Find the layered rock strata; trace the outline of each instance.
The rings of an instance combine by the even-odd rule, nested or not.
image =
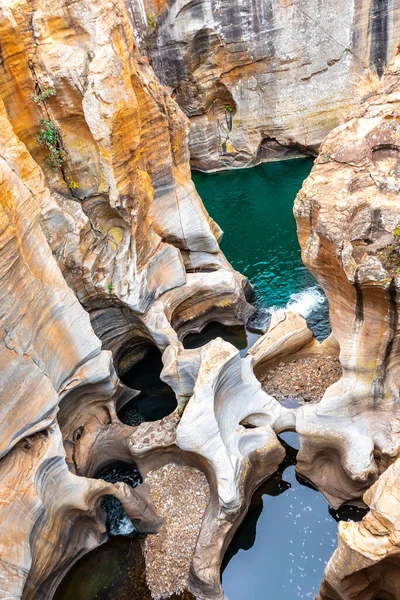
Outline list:
[[[99,504],[104,494],[117,496],[139,531],[157,531],[162,523],[148,499],[148,490],[144,484],[132,491],[126,484],[110,484],[87,476],[97,476],[95,465],[112,462],[116,455],[109,449],[113,430],[128,439],[134,429],[120,423],[115,410],[136,393],[120,384],[114,366],[122,361],[126,370],[135,358],[135,349],[145,341],[164,349],[168,346],[180,347],[179,337],[213,319],[242,324],[253,311],[245,300],[246,280],[231,269],[218,248],[221,231],[207,214],[190,178],[187,120],[137,52],[132,18],[124,2],[56,2],[19,0],[1,3],[0,122],[1,250],[0,256],[1,322],[1,491],[0,514],[2,537],[0,563],[2,582],[0,597],[50,598],[59,580],[76,559],[107,539],[104,513]],[[95,464],[95,450],[102,458]]]
[[[161,82],[170,88],[174,97],[191,121],[190,147],[192,167],[206,171],[251,166],[262,161],[294,156],[304,151],[313,153],[331,129],[337,125],[358,98],[353,89],[358,75],[370,67],[380,72],[394,54],[400,34],[400,9],[397,2],[388,3],[344,0],[333,3],[328,1],[257,0],[250,3],[244,0],[222,1],[218,0],[176,0],[170,3],[163,0],[130,0],[138,29],[144,33],[142,47],[147,49],[151,62]]]
[[[276,435],[285,430],[297,430],[302,438],[297,469],[317,485],[334,506],[359,497],[397,457],[399,452],[397,349],[397,302],[400,212],[396,209],[399,169],[399,56],[391,65],[382,82],[350,119],[330,136],[295,205],[303,258],[328,294],[334,336],[320,346],[302,318],[288,314],[276,314],[266,334],[245,359],[230,343],[218,339],[197,350],[184,350],[182,338],[216,320],[228,325],[246,322],[252,311],[245,298],[249,283],[231,268],[219,249],[220,229],[208,216],[190,180],[187,120],[137,48],[142,41],[136,13],[121,0],[63,2],[12,0],[1,4],[0,131],[1,251],[0,255],[1,331],[1,395],[0,575],[4,581],[0,597],[50,599],[58,582],[73,561],[108,538],[100,499],[108,493],[117,497],[139,530],[156,532],[163,523],[149,500],[145,483],[134,489],[94,478],[113,462],[136,463],[143,476],[170,463],[200,469],[208,481],[210,500],[196,523],[198,538],[191,538],[188,586],[200,599],[223,600],[219,569],[228,544],[244,516],[255,488],[278,468],[285,452]],[[323,354],[339,347],[344,376],[318,404],[290,411],[264,392],[254,372],[284,358]],[[163,351],[162,379],[173,388],[179,408],[166,419],[133,427],[119,421],[116,410],[137,393],[121,385],[115,369],[127,371],[150,343]],[[374,496],[380,484],[365,497],[379,516],[386,508]],[[329,576],[325,578],[330,589],[340,589],[340,577]],[[241,107],[225,104],[224,111],[237,118]],[[345,52],[336,63],[352,61],[354,53]],[[278,10],[299,10],[287,3]],[[392,468],[383,475],[391,481]]]
[[[362,497],[371,510],[360,523],[341,523],[339,527],[339,545],[327,567],[320,597],[325,600],[337,600],[385,598],[396,599],[400,593],[397,569],[398,545],[397,516],[400,495],[398,481],[400,443],[398,374],[398,298],[400,263],[400,206],[399,202],[400,178],[400,56],[398,52],[380,81],[366,85],[364,103],[351,113],[346,122],[329,135],[313,170],[296,200],[295,211],[304,260],[324,288],[329,300],[333,333],[339,344],[343,378],[328,390],[318,407],[305,407],[297,413],[296,426],[302,440],[297,469],[312,480],[334,505]]]
[[[297,427],[302,443],[298,459],[298,470],[311,479],[335,507],[352,498],[358,498],[397,457],[400,449],[398,375],[398,303],[399,267],[398,228],[400,222],[399,191],[400,123],[399,58],[398,54],[379,83],[379,90],[372,90],[362,106],[353,112],[345,123],[329,135],[313,170],[296,199],[295,210],[303,260],[323,287],[328,297],[333,334],[340,347],[340,359],[344,374],[340,381],[328,389],[318,408],[304,407],[297,416]]]

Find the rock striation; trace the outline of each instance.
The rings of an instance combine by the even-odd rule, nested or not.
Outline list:
[[[304,407],[297,416],[297,430],[301,436],[302,444],[298,459],[298,470],[313,481],[335,507],[352,498],[358,498],[397,457],[400,449],[398,418],[399,409],[397,353],[399,264],[398,243],[398,227],[400,222],[398,164],[400,154],[399,81],[400,57],[398,53],[379,84],[379,90],[367,90],[368,95],[363,104],[350,115],[346,122],[329,135],[313,170],[296,200],[295,209],[303,260],[324,288],[328,298],[333,335],[339,344],[343,378],[329,388],[318,407]]]
[[[246,6],[177,2],[141,5],[123,0],[59,0],[0,0],[0,293],[1,297],[0,378],[0,597],[47,600],[73,562],[108,538],[101,498],[110,494],[119,500],[138,531],[157,533],[164,522],[152,503],[148,484],[107,483],[98,476],[113,464],[136,465],[160,502],[163,496],[155,483],[164,473],[198,469],[204,490],[184,552],[184,571],[166,575],[168,590],[156,586],[159,597],[187,588],[203,600],[223,600],[220,573],[222,558],[248,507],[255,488],[276,471],[286,452],[277,437],[281,431],[296,430],[301,438],[297,469],[320,488],[333,506],[364,497],[373,510],[361,525],[341,526],[341,544],[327,570],[321,598],[343,598],[343,579],[357,583],[359,571],[371,567],[381,573],[381,557],[396,554],[395,511],[384,517],[397,496],[396,479],[400,442],[398,376],[398,268],[400,259],[399,160],[400,54],[349,119],[329,136],[295,206],[303,258],[326,291],[330,305],[333,336],[320,345],[301,316],[276,312],[266,333],[244,359],[232,345],[218,338],[201,348],[186,350],[181,341],[213,320],[227,325],[244,324],[254,311],[246,300],[252,286],[230,266],[218,247],[222,232],[207,214],[189,176],[189,121],[154,73],[144,52],[145,44],[157,71],[162,67],[168,77],[182,67],[173,95],[182,105],[193,104],[191,133],[193,156],[208,155],[207,169],[221,168],[221,148],[225,166],[243,166],[268,157],[269,143],[314,150],[327,125],[320,115],[349,103],[346,86],[356,72],[356,56],[379,67],[385,62],[396,27],[387,28],[376,3],[349,13],[348,3],[333,16],[344,40],[328,46],[314,15],[313,35],[321,34],[303,56],[292,46],[285,51],[286,68],[278,57],[284,45],[297,40],[287,22],[297,20],[298,35],[308,39],[310,18],[295,2]],[[339,353],[344,376],[327,390],[320,403],[290,410],[264,391],[256,375],[282,360]],[[162,380],[174,390],[179,407],[164,420],[132,426],[122,423],[116,412],[138,392],[123,385],[117,377],[141,358],[150,345],[162,351]],[[305,137],[305,125],[292,124],[290,99],[285,108],[280,99],[295,67],[300,71],[296,114],[304,114],[306,96],[327,102]],[[268,126],[250,121],[272,80],[269,104],[279,107]],[[177,504],[158,540],[179,529],[180,511]],[[224,118],[229,130],[224,149],[216,144]],[[274,44],[260,47],[273,17]],[[370,536],[375,555],[366,556],[361,540]],[[348,43],[354,23],[360,23],[361,38]],[[323,96],[334,92],[328,82],[336,72],[338,77],[337,96]],[[155,22],[153,36],[144,35],[144,20]],[[151,564],[157,543],[149,542],[146,561]],[[203,145],[197,143],[206,121],[209,125]],[[366,52],[364,23],[369,23],[369,48]],[[338,56],[329,53],[346,43]]]
[[[191,122],[190,149],[192,167],[205,171],[251,166],[263,161],[295,156],[302,152],[315,153],[327,133],[336,126],[358,98],[353,89],[359,74],[371,66],[380,73],[394,54],[400,33],[400,9],[397,2],[389,3],[341,0],[337,2],[309,0],[257,0],[250,2],[243,0],[176,0],[170,3],[163,0],[131,0],[132,9],[152,65],[161,82],[167,86]]]
[[[351,113],[345,123],[332,132],[324,143],[313,170],[296,200],[295,211],[303,259],[324,288],[329,300],[333,334],[339,345],[343,377],[339,382],[330,387],[317,407],[307,406],[296,412],[296,427],[302,440],[297,469],[314,482],[334,506],[350,500],[364,499],[370,510],[360,523],[340,523],[338,548],[327,566],[320,594],[320,600],[339,600],[385,598],[399,598],[397,517],[399,498],[398,472],[400,448],[398,374],[398,337],[399,323],[398,298],[400,263],[399,229],[400,219],[399,193],[400,127],[400,53],[397,53],[381,80],[366,82],[364,103]]]
[[[120,383],[114,366],[127,368],[135,358],[135,349],[145,342],[163,349],[180,346],[179,338],[212,320],[242,324],[253,311],[244,298],[250,288],[246,280],[232,269],[219,250],[220,229],[208,216],[189,176],[188,121],[137,51],[133,18],[124,2],[60,2],[15,0],[0,3],[0,188],[1,192],[0,291],[2,300],[0,354],[1,367],[0,400],[1,419],[0,514],[2,538],[0,558],[1,597],[49,599],[62,576],[79,557],[107,539],[106,516],[99,503],[104,494],[116,496],[139,531],[156,532],[163,522],[148,499],[148,489],[144,483],[133,490],[123,483],[111,484],[96,478],[96,467],[119,458],[108,448],[114,431],[128,440],[134,429],[120,423],[115,408],[136,394]]]

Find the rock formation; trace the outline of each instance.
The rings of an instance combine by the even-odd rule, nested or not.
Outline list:
[[[295,209],[303,260],[324,288],[329,301],[333,334],[340,347],[340,359],[344,374],[342,379],[328,390],[318,407],[304,407],[297,416],[297,430],[301,436],[302,444],[298,459],[298,470],[311,479],[335,507],[352,498],[358,498],[398,455],[400,447],[398,420],[399,401],[398,388],[397,344],[398,230],[400,215],[398,204],[399,108],[399,72],[400,58],[398,54],[379,85],[381,93],[372,92],[361,107],[351,114],[347,121],[328,136],[313,170],[296,200]]]
[[[339,545],[327,567],[320,598],[324,600],[338,600],[388,598],[400,598],[400,584],[396,571],[399,551],[397,517],[400,494],[398,482],[400,443],[399,412],[398,333],[399,329],[398,298],[400,263],[400,207],[398,202],[400,169],[400,53],[398,53],[375,88],[368,83],[363,104],[352,112],[346,121],[329,135],[311,174],[297,198],[295,208],[303,259],[324,288],[328,297],[333,334],[339,344],[343,378],[328,390],[318,407],[305,407],[296,414],[296,427],[302,440],[297,469],[312,480],[334,505],[363,497],[370,510],[361,523],[341,523],[339,527]]]
[[[400,462],[398,459],[365,494],[364,499],[370,508],[369,512],[360,523],[339,523],[339,545],[327,567],[321,591],[320,600],[372,600],[378,598],[390,600],[397,600],[400,596],[399,557],[399,479]]]
[[[333,337],[319,345],[302,317],[286,313],[275,314],[266,333],[244,359],[233,346],[219,338],[196,350],[184,350],[182,339],[214,320],[229,325],[245,323],[254,310],[245,299],[252,286],[232,269],[219,249],[220,229],[207,214],[189,176],[189,121],[156,77],[144,54],[143,11],[124,0],[59,0],[0,0],[0,197],[1,201],[0,276],[1,311],[0,376],[1,439],[0,450],[0,597],[47,600],[74,561],[107,539],[106,516],[99,500],[106,495],[116,496],[139,531],[156,533],[163,523],[149,499],[149,487],[107,483],[98,477],[112,463],[136,464],[143,477],[171,463],[200,470],[207,479],[210,500],[199,504],[196,528],[185,557],[192,555],[187,584],[200,599],[223,600],[219,571],[226,548],[245,514],[254,489],[277,469],[285,453],[276,434],[296,429],[302,437],[297,469],[318,486],[334,506],[357,498],[383,473],[381,480],[365,496],[373,511],[361,526],[347,526],[364,557],[345,561],[353,582],[365,565],[380,568],[379,556],[396,553],[395,522],[384,518],[387,502],[394,498],[399,449],[397,303],[400,213],[395,204],[399,190],[399,55],[390,66],[384,79],[346,123],[331,134],[295,205],[304,260],[326,291],[330,303]],[[327,123],[317,116],[306,140],[298,119],[288,118],[291,105],[254,129],[255,97],[275,80],[270,102],[281,106],[277,70],[286,84],[296,67],[303,83],[296,86],[298,113],[305,112],[304,97],[331,92],[331,74],[339,72],[337,94],[326,104],[348,105],[348,88],[358,53],[379,66],[388,54],[395,26],[385,38],[382,17],[373,2],[368,52],[363,38],[331,55],[332,43],[309,47],[307,56],[299,56],[293,46],[285,51],[285,66],[276,51],[291,39],[288,19],[297,19],[298,34],[307,39],[310,17],[291,1],[274,8],[274,47],[261,49],[257,46],[273,16],[266,4],[257,4],[236,22],[231,7],[211,5],[218,32],[203,27],[208,5],[178,2],[151,6],[157,26],[148,47],[157,70],[164,64],[167,25],[174,34],[190,35],[180,18],[192,24],[190,47],[184,57],[176,48],[168,78],[179,64],[187,69],[174,87],[178,102],[193,102],[192,148],[211,157],[207,168],[221,167],[220,147],[215,143],[219,119],[233,126],[223,152],[233,155],[224,166],[245,165],[265,157],[263,147],[286,131],[282,144],[315,149]],[[287,409],[264,391],[255,374],[282,358],[336,352],[339,346],[344,378],[328,389],[319,405]],[[175,392],[179,408],[160,421],[132,426],[121,423],[116,411],[138,393],[122,384],[117,376],[137,362],[151,344],[164,353],[161,377]],[[331,560],[322,594],[341,594],[341,556],[352,552],[346,525],[342,527],[341,555]],[[337,26],[347,43],[354,22],[369,22],[361,4],[355,14],[335,8]],[[387,527],[379,551],[366,564],[359,536],[373,535],[376,522]],[[197,140],[209,120],[211,125],[200,145]],[[253,31],[254,46],[243,43]],[[278,38],[279,25],[288,37]]]
[[[192,166],[204,171],[250,166],[262,161],[296,155],[303,151],[314,153],[329,131],[336,126],[357,98],[354,87],[358,74],[371,66],[380,72],[394,54],[400,33],[400,10],[397,1],[389,3],[341,0],[337,2],[308,0],[259,0],[201,1],[130,0],[138,29],[142,34],[142,47],[147,48],[151,62],[161,82],[170,88],[173,96],[191,121],[190,149]]]
[[[1,363],[1,491],[0,514],[2,537],[0,563],[2,582],[0,597],[50,598],[60,578],[79,556],[106,540],[105,515],[98,502],[106,494],[116,495],[140,531],[157,531],[162,522],[148,502],[145,484],[132,491],[126,484],[111,484],[86,477],[96,475],[93,457],[99,446],[88,442],[103,439],[100,464],[114,460],[113,452],[108,453],[107,437],[116,429],[128,439],[133,429],[118,421],[115,407],[136,393],[120,384],[113,365],[129,368],[138,344],[151,343],[163,350],[169,345],[180,346],[178,336],[218,318],[227,323],[242,323],[253,311],[246,301],[247,281],[231,269],[218,248],[219,228],[208,216],[191,182],[188,161],[188,122],[137,51],[131,17],[124,2],[58,2],[17,0],[1,3],[0,30],[0,171],[2,232],[0,257],[2,310]],[[89,450],[83,466],[83,450]]]

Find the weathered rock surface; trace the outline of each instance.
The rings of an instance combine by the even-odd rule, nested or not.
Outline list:
[[[198,509],[196,542],[184,558],[189,590],[206,600],[223,600],[219,569],[225,550],[245,514],[255,488],[276,470],[285,452],[276,434],[296,428],[301,437],[298,470],[318,485],[334,506],[361,495],[399,455],[397,262],[400,257],[398,196],[400,168],[399,56],[381,84],[383,93],[371,95],[346,123],[329,137],[315,168],[297,201],[296,212],[304,259],[325,289],[330,302],[333,338],[320,346],[300,316],[276,314],[268,331],[244,360],[233,346],[218,339],[197,350],[185,350],[181,339],[215,320],[227,325],[245,322],[253,310],[245,301],[249,283],[231,268],[218,248],[221,231],[207,214],[190,178],[187,119],[137,49],[144,41],[137,5],[118,0],[93,1],[5,0],[0,4],[0,225],[1,364],[0,423],[0,576],[7,580],[0,597],[49,599],[58,581],[77,558],[106,539],[105,516],[98,503],[106,493],[117,497],[139,530],[156,532],[162,523],[148,499],[148,488],[106,483],[96,478],[112,462],[136,463],[142,476],[172,463],[201,470],[207,479],[211,498]],[[170,67],[181,64],[189,23],[193,27],[183,76],[174,87],[177,100],[192,98],[194,123],[210,119],[209,168],[221,168],[220,147],[215,145],[219,119],[230,127],[227,165],[245,165],[265,157],[261,141],[289,132],[281,143],[313,149],[327,124],[319,116],[309,125],[297,125],[308,112],[304,99],[318,96],[330,108],[349,104],[347,81],[356,71],[356,46],[366,60],[378,63],[386,58],[396,26],[385,36],[371,30],[369,51],[361,39],[331,56],[332,41],[300,55],[292,45],[285,52],[286,67],[278,57],[287,40],[275,33],[294,19],[300,40],[309,39],[309,17],[290,1],[274,7],[275,48],[258,46],[272,17],[265,3],[243,8],[243,15],[222,3],[209,23],[218,22],[218,36],[203,27],[205,3],[178,2],[152,7],[159,22],[151,52],[157,67],[168,22],[184,39]],[[319,405],[289,411],[263,390],[253,371],[283,359],[329,353],[339,345],[344,376],[325,395]],[[119,421],[116,409],[136,393],[121,385],[114,366],[126,372],[149,343],[163,351],[162,379],[174,389],[179,409],[163,420],[132,427]],[[297,115],[293,124],[292,105],[280,101],[286,86],[271,89],[269,104],[280,107],[263,126],[251,121],[273,80],[289,81],[291,68],[299,68]],[[353,15],[347,4],[333,12],[346,45],[354,23],[384,24],[378,10],[375,22],[361,4]],[[193,95],[185,74],[197,71],[204,89]],[[329,82],[338,69],[337,97]],[[255,26],[256,9],[263,19]],[[331,587],[340,584],[327,574]],[[246,45],[251,32],[255,47]],[[325,20],[333,15],[321,9]]]
[[[146,485],[135,489],[88,478],[97,475],[96,469],[115,460],[132,460],[131,448],[120,456],[110,447],[114,436],[129,441],[134,429],[119,422],[115,407],[136,393],[121,385],[113,366],[123,360],[125,370],[134,358],[136,345],[144,340],[164,350],[168,346],[180,347],[179,336],[212,320],[237,323],[245,321],[252,310],[245,300],[246,280],[232,269],[219,250],[220,229],[208,216],[190,178],[187,119],[141,59],[135,44],[135,31],[125,2],[60,2],[15,0],[0,3],[0,192],[1,212],[0,293],[2,300],[0,351],[1,468],[0,515],[2,538],[0,559],[1,597],[49,598],[61,577],[77,558],[107,539],[104,514],[99,503],[104,494],[116,495],[140,531],[157,531],[162,522],[147,498]],[[174,443],[178,414],[157,425],[160,432],[146,446],[156,453]]]
[[[389,3],[341,0],[336,2],[311,0],[256,0],[252,2],[245,0],[177,0],[170,2],[163,0],[130,0],[138,29],[142,31],[153,67],[160,80],[172,90],[174,97],[191,121],[190,147],[192,166],[203,171],[254,165],[261,161],[295,155],[304,150],[314,152],[330,130],[336,126],[357,98],[354,87],[358,74],[371,65],[380,72],[393,55],[400,36],[400,8],[397,2]]]
[[[399,188],[400,132],[400,96],[399,79],[400,57],[398,53],[380,84],[381,93],[372,93],[344,124],[332,132],[322,147],[320,156],[297,198],[295,208],[303,259],[323,287],[328,297],[333,335],[339,344],[343,378],[328,390],[318,407],[306,406],[297,413],[296,426],[302,440],[297,469],[316,484],[334,506],[361,495],[400,453],[398,374],[398,313],[399,261],[397,228],[400,222]]]
[[[371,600],[378,598],[397,600],[400,596],[399,558],[400,554],[400,533],[399,529],[400,517],[399,511],[400,503],[399,483],[400,479],[400,462],[398,459],[364,495],[364,499],[370,508],[369,512],[360,523],[348,522],[339,523],[339,545],[327,566],[319,600]]]
[[[317,407],[307,406],[296,412],[296,427],[302,439],[297,468],[314,482],[334,506],[363,494],[370,511],[360,523],[341,523],[339,527],[339,546],[327,566],[320,599],[338,600],[387,598],[396,599],[400,597],[398,570],[399,540],[398,533],[400,418],[398,357],[400,248],[399,244],[400,222],[400,53],[398,53],[375,88],[368,83],[363,104],[351,113],[346,122],[329,135],[313,170],[296,200],[295,211],[304,260],[324,288],[329,300],[332,331],[339,344],[343,378],[329,389]]]

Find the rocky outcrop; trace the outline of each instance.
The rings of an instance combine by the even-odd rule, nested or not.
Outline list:
[[[135,349],[144,341],[162,349],[181,346],[179,338],[213,320],[236,323],[245,321],[252,311],[245,299],[247,281],[230,267],[217,246],[222,231],[208,216],[190,178],[187,119],[160,84],[136,48],[134,25],[125,2],[57,2],[17,0],[0,4],[0,189],[1,213],[0,292],[2,299],[0,361],[1,457],[0,516],[2,536],[0,566],[2,597],[50,598],[58,581],[77,558],[107,539],[106,516],[99,503],[104,494],[117,496],[139,531],[157,531],[162,522],[147,498],[148,491],[143,484],[132,490],[124,484],[110,484],[98,479],[97,468],[120,458],[110,446],[114,434],[127,441],[136,429],[120,423],[115,408],[136,394],[120,383],[113,365],[127,369],[136,358]],[[157,456],[162,438],[166,449],[172,443],[179,414],[174,414],[148,446]],[[131,462],[132,451],[122,455]]]
[[[399,454],[400,444],[398,421],[399,402],[398,387],[398,284],[398,227],[400,220],[398,200],[399,184],[398,175],[400,120],[399,70],[400,58],[398,53],[379,85],[380,90],[372,90],[362,106],[350,115],[347,121],[328,136],[313,170],[296,200],[295,209],[303,260],[324,288],[328,298],[333,334],[340,347],[340,359],[344,374],[342,379],[328,390],[318,408],[304,407],[297,416],[297,428],[302,440],[297,469],[314,482],[334,506],[362,494]]]
[[[79,402],[88,394],[105,400],[124,392],[113,368],[111,354],[101,350],[101,343],[92,330],[88,316],[63,278],[40,226],[40,201],[51,203],[51,197],[39,168],[31,158],[24,145],[17,139],[5,114],[4,104],[0,101],[0,148],[1,234],[0,273],[2,306],[0,355],[1,369],[1,427],[0,496],[2,597],[49,598],[59,579],[80,555],[106,540],[105,516],[99,505],[100,498],[107,494],[117,496],[140,531],[157,531],[162,522],[146,499],[146,489],[132,490],[123,484],[114,485],[76,476],[68,470],[61,434],[56,421],[59,402]]]
[[[338,355],[339,347],[331,335],[321,343],[317,341],[305,318],[299,314],[277,309],[272,315],[267,331],[249,350],[247,354],[252,360],[252,366],[256,375],[264,373],[265,369],[282,361],[315,355]]]
[[[146,49],[156,73],[162,82],[172,90],[173,96],[190,119],[191,125],[190,149],[192,166],[204,171],[250,166],[262,161],[293,156],[302,152],[315,152],[327,133],[336,126],[358,98],[354,91],[357,75],[372,65],[379,73],[393,56],[400,33],[399,5],[395,2],[385,3],[360,0],[336,2],[257,0],[250,3],[245,0],[224,1],[210,0],[176,0],[170,3],[163,0],[130,1],[138,29],[143,32],[142,48]]]
[[[399,491],[400,461],[398,460],[390,466],[380,478],[364,496],[364,500],[370,508],[370,512],[364,517],[361,523],[343,522],[339,524],[339,545],[327,566],[319,600],[372,600],[376,598],[395,600],[400,597],[399,556],[399,505],[400,496]]]

